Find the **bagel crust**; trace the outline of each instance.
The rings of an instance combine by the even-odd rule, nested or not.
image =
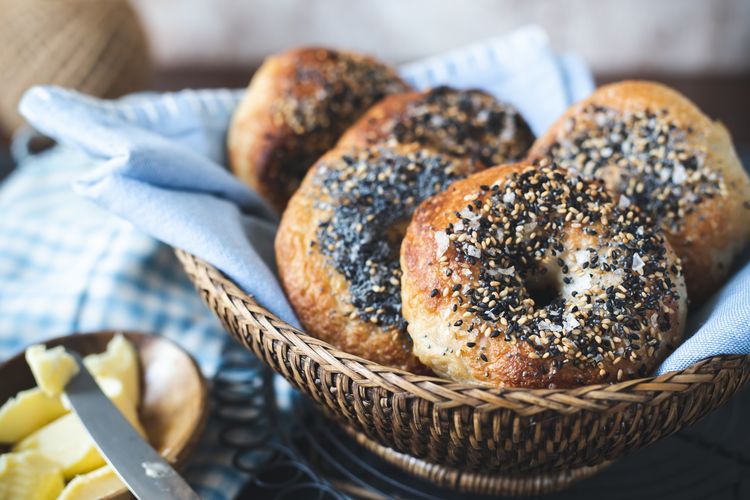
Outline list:
[[[426,368],[412,355],[411,344],[401,312],[399,249],[405,229],[417,204],[429,196],[444,189],[453,181],[476,171],[475,164],[412,145],[376,146],[362,150],[334,149],[322,157],[311,169],[285,211],[275,241],[277,263],[282,284],[294,309],[307,332],[332,344],[344,351],[386,365],[418,373],[426,373]]]
[[[310,47],[291,50],[268,58],[257,71],[233,117],[228,134],[228,152],[230,167],[234,173],[256,191],[278,211],[282,212],[289,198],[299,185],[309,167],[325,152],[333,147],[341,134],[373,104],[387,94],[409,90],[409,86],[400,79],[394,69],[370,57],[346,51]]]
[[[621,204],[637,204],[663,229],[682,262],[691,303],[697,306],[720,287],[729,273],[733,260],[747,244],[750,234],[750,181],[737,156],[729,134],[722,124],[712,121],[684,96],[660,84],[640,81],[627,81],[601,87],[588,98],[570,108],[534,145],[530,153],[532,160],[547,157],[562,167],[571,168],[583,176],[602,179],[612,192],[622,195]]]
[[[484,168],[517,161],[525,157],[534,140],[534,136],[525,120],[513,106],[498,101],[490,95],[480,90],[460,90],[442,86],[420,92],[409,92],[389,95],[376,104],[355,123],[339,140],[338,147],[360,148],[384,142],[405,144],[414,142],[442,153],[469,159],[478,163]]]
[[[454,380],[503,387],[554,388],[613,382],[649,374],[681,340],[687,308],[685,287],[678,259],[661,232],[656,232],[636,207],[620,207],[599,181],[583,179],[544,161],[495,167],[454,183],[445,191],[428,199],[417,208],[401,247],[403,313],[419,359],[437,374]]]

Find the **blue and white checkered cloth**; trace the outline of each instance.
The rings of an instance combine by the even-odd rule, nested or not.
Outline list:
[[[105,102],[51,86],[32,89],[22,100],[21,111],[37,130],[58,140],[58,147],[25,159],[21,139],[15,147],[20,166],[0,189],[0,329],[0,360],[32,342],[67,332],[115,328],[158,332],[179,342],[197,358],[208,377],[215,371],[226,333],[199,299],[175,259],[169,246],[180,247],[211,262],[278,315],[294,323],[294,316],[274,277],[272,246],[275,217],[254,194],[225,171],[224,141],[229,119],[243,92],[227,90],[187,91],[165,94],[142,94]],[[554,55],[542,30],[528,26],[506,36],[401,67],[402,76],[419,88],[441,84],[483,88],[516,105],[539,134],[570,104],[593,90],[591,75],[578,57]],[[661,369],[678,369],[710,354],[749,351],[750,269],[745,269],[726,287],[698,335],[687,341]],[[231,455],[218,444],[216,422],[209,422],[207,433],[186,476],[203,498],[233,498],[246,478],[231,467]],[[725,332],[738,332],[729,341]]]

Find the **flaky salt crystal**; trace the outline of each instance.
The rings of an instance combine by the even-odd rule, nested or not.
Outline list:
[[[569,313],[565,315],[564,320],[563,327],[565,331],[570,331],[578,327],[580,324],[573,314]]]
[[[481,216],[480,215],[474,212],[469,210],[465,207],[460,213],[461,217],[463,218],[471,221],[479,218]]]
[[[688,177],[686,170],[681,163],[677,163],[674,168],[672,175],[672,182],[675,184],[682,184]]]
[[[667,182],[671,179],[672,175],[672,170],[668,168],[662,168],[662,169],[659,173],[659,179],[662,184]]]
[[[650,322],[653,329],[656,329],[658,326],[658,314],[656,313],[652,313],[652,314],[650,317]]]
[[[642,270],[645,264],[645,263],[639,255],[640,254],[636,253],[633,255],[632,262],[632,269],[637,272],[638,271]]]
[[[435,240],[437,245],[436,250],[436,257],[438,258],[442,257],[447,250],[449,245],[449,238],[447,234],[443,231],[434,232],[435,236]]]
[[[558,332],[562,331],[562,327],[547,320],[543,320],[538,323],[538,326],[541,331],[542,330],[547,331]]]

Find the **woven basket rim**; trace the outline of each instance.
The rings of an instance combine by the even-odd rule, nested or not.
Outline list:
[[[410,393],[441,405],[461,405],[484,411],[499,409],[510,410],[526,416],[550,410],[567,413],[583,410],[603,412],[618,408],[621,404],[640,403],[645,404],[669,394],[688,391],[697,386],[714,382],[714,372],[723,369],[739,369],[744,365],[750,365],[750,355],[730,354],[715,356],[701,360],[682,370],[610,384],[597,384],[571,388],[541,389],[515,388],[500,388],[456,382],[433,376],[420,375],[380,364],[340,350],[328,343],[310,335],[286,322],[255,301],[254,297],[242,291],[234,281],[206,261],[182,249],[174,249],[178,259],[187,270],[190,266],[202,274],[216,291],[226,296],[234,307],[238,308],[237,299],[267,320],[260,325],[266,334],[281,334],[279,339],[326,366],[333,360],[341,361],[343,368],[340,372],[354,379],[367,379],[367,386],[381,388],[394,393]],[[453,398],[454,394],[462,397]],[[374,381],[372,375],[378,376]],[[335,372],[336,368],[328,368]]]

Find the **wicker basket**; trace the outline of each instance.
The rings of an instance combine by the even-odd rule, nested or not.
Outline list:
[[[684,371],[608,385],[594,385],[562,390],[489,389],[410,373],[383,366],[339,350],[320,340],[307,335],[268,312],[217,270],[196,257],[178,250],[177,255],[203,299],[221,320],[227,330],[256,355],[340,421],[359,442],[387,460],[420,477],[463,492],[530,495],[562,489],[574,481],[589,476],[613,460],[671,434],[692,423],[727,401],[750,377],[750,356],[723,356],[702,360]]]

